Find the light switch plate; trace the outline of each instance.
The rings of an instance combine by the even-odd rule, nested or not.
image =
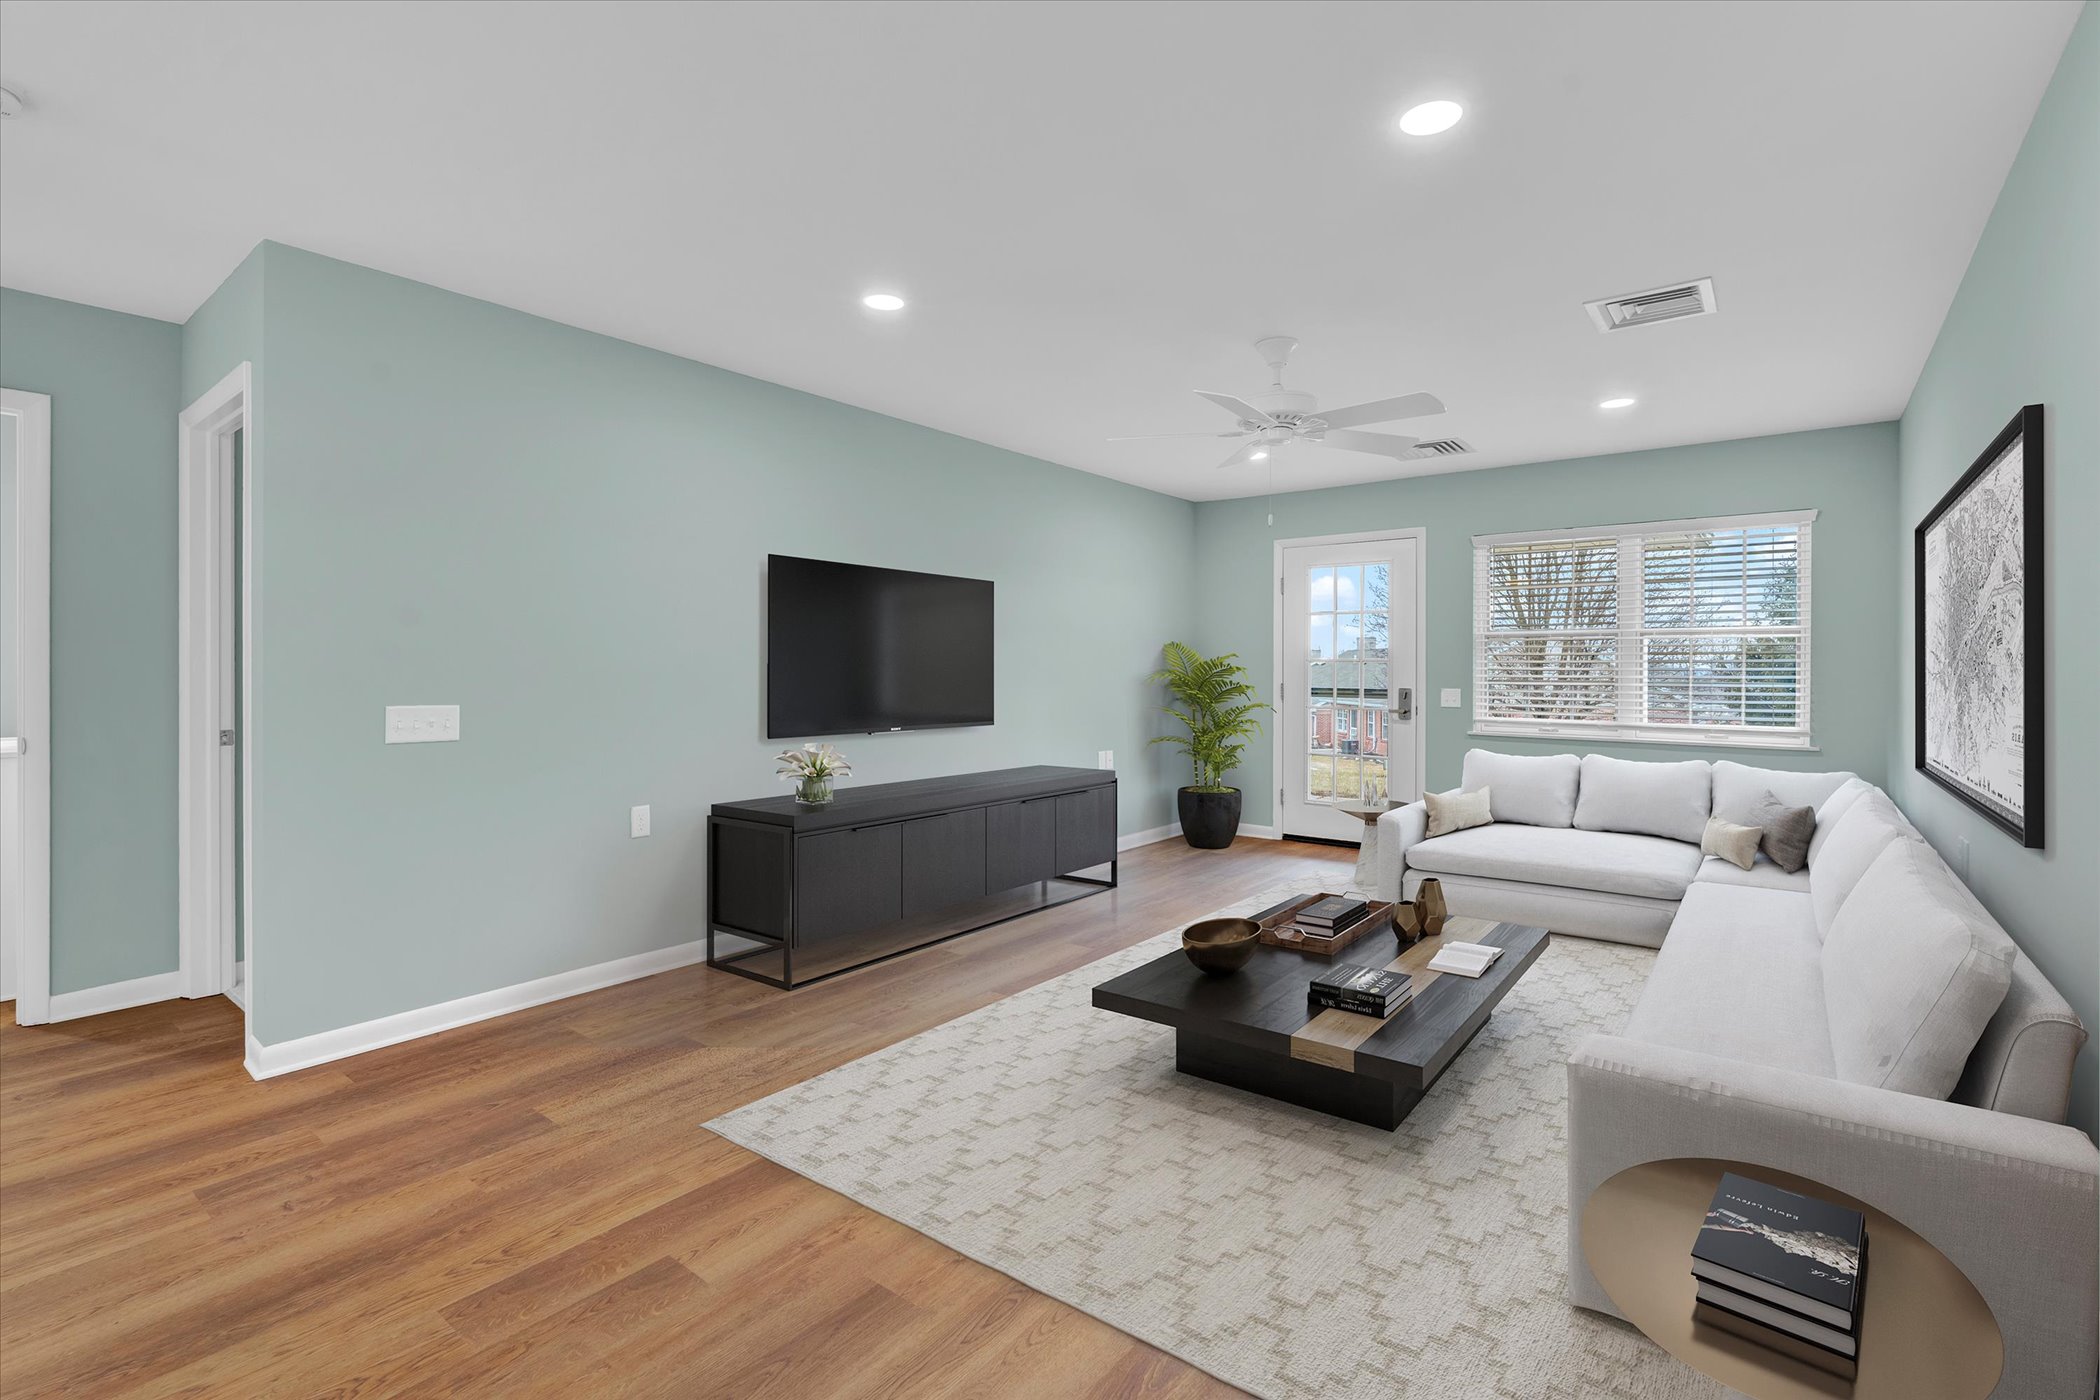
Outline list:
[[[389,744],[422,743],[457,741],[460,737],[460,707],[455,705],[386,706],[384,743]]]
[[[1104,770],[1113,770],[1115,766],[1113,750],[1102,750],[1097,752],[1097,768]]]
[[[1453,688],[1441,689],[1440,696],[1440,705],[1445,708],[1458,708],[1461,704],[1461,689]]]
[[[638,805],[631,808],[630,817],[630,834],[632,838],[643,838],[651,835],[651,809],[649,805]]]

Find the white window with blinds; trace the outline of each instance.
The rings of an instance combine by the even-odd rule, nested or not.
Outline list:
[[[1474,733],[1789,748],[1810,747],[1810,537],[1815,511],[1474,537]]]

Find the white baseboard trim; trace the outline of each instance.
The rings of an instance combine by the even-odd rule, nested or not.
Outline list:
[[[1179,834],[1180,826],[1176,823],[1119,836],[1116,847],[1119,853],[1168,839]]]
[[[569,971],[268,1046],[250,1036],[245,1067],[254,1079],[268,1078],[339,1059],[703,961],[707,953],[704,939]]]
[[[53,1023],[121,1010],[175,998],[180,995],[180,978],[178,972],[172,971],[54,995],[49,998],[49,1020]]]
[[[236,963],[234,984],[225,993],[227,999],[245,1012],[248,1008],[246,965],[245,959]]]
[[[1277,828],[1273,825],[1265,826],[1242,825],[1239,829],[1238,835],[1257,839],[1278,840],[1280,836]]]

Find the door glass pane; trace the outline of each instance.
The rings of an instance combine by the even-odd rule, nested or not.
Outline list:
[[[1354,611],[1362,608],[1363,567],[1359,565],[1344,565],[1335,568],[1335,601],[1333,606],[1336,611]]]
[[[1375,806],[1384,802],[1387,791],[1387,771],[1386,762],[1382,752],[1373,755],[1367,747],[1365,755],[1360,759],[1363,781],[1363,800],[1367,806]],[[1382,749],[1382,734],[1371,741]]]
[[[1315,754],[1308,758],[1308,770],[1307,793],[1310,798],[1318,800],[1331,800],[1334,794],[1334,757]]]
[[[1310,572],[1309,611],[1316,613],[1334,610],[1334,570],[1330,566],[1314,567]]]
[[[1383,657],[1389,654],[1390,566],[1384,562],[1365,565],[1364,615],[1362,654],[1369,657]]]
[[[1332,659],[1335,655],[1334,618],[1330,615],[1315,614],[1309,621],[1308,655],[1311,660],[1319,661]]]

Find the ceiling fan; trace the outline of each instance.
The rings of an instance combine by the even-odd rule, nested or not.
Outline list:
[[[1110,442],[1195,437],[1247,440],[1242,447],[1219,465],[1222,469],[1267,459],[1271,451],[1287,443],[1300,442],[1404,459],[1421,439],[1396,435],[1355,431],[1356,426],[1444,412],[1444,405],[1432,394],[1418,393],[1318,412],[1315,395],[1283,387],[1283,370],[1298,341],[1288,336],[1270,336],[1256,341],[1254,347],[1273,371],[1270,390],[1244,399],[1228,394],[1197,390],[1199,396],[1231,412],[1239,422],[1231,432],[1158,434],[1111,438]]]

